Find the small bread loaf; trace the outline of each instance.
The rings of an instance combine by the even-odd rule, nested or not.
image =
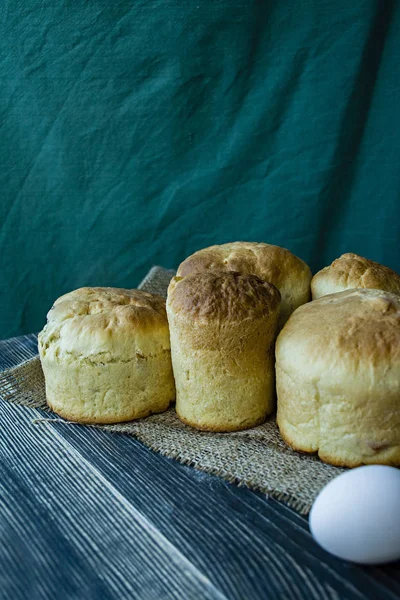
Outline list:
[[[282,436],[294,449],[306,452],[317,452],[322,460],[335,465],[352,467],[364,464],[400,465],[400,296],[383,291],[368,289],[357,289],[324,296],[299,308],[291,317],[278,337],[276,345],[276,378],[278,402],[277,421]]]
[[[39,353],[45,377],[47,402],[54,411],[70,420],[88,423],[112,423],[132,420],[166,410],[175,396],[170,350],[169,333],[164,298],[143,291],[109,288],[91,288],[85,287],[60,297],[49,312],[47,324],[39,335]]]
[[[318,272],[313,278],[311,283],[312,295],[314,300],[326,295],[350,289],[360,288],[379,289],[400,294],[400,276],[395,272],[387,267],[353,253],[346,253]]]
[[[272,283],[281,293],[281,302],[279,328],[281,328],[294,310],[299,306],[309,301],[310,293],[311,272],[307,264],[288,250],[278,246],[263,243],[247,242],[236,242],[212,246],[198,251],[184,260],[179,267],[176,275],[184,277],[189,274],[199,272],[207,272],[211,270],[224,270],[256,275],[263,280]]]
[[[279,312],[280,294],[274,286],[254,276],[233,272],[214,271],[173,278],[168,289],[167,311],[170,328],[172,360],[177,392],[176,410],[182,421],[199,429],[224,432],[245,429],[262,423],[274,407],[274,353],[273,349]]]

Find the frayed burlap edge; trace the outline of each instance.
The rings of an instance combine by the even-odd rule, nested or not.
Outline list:
[[[283,441],[279,434],[274,417],[270,418],[265,424],[247,431],[222,434],[197,431],[183,424],[178,418],[173,407],[166,412],[133,422],[93,427],[113,432],[132,435],[156,452],[207,473],[221,477],[231,483],[252,488],[286,504],[304,516],[308,513],[313,501],[323,486],[344,470],[322,463],[317,457],[299,454],[290,449]],[[50,412],[46,403],[43,374],[38,356],[0,374],[0,397],[4,400],[33,408],[43,409],[49,413],[49,417],[34,419],[35,423],[42,424],[60,421],[70,425],[77,425],[67,422]],[[138,287],[165,296],[168,284],[175,272],[154,266]]]

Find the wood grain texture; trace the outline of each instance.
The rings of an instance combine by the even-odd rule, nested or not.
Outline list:
[[[110,481],[176,545],[180,548],[191,561],[231,598],[261,598],[267,588],[275,598],[361,598],[370,593],[382,598],[391,589],[396,597],[400,596],[400,581],[399,572],[390,568],[376,569],[364,569],[339,560],[320,549],[311,538],[306,520],[277,502],[269,501],[245,488],[237,488],[218,478],[209,476],[150,452],[134,439],[116,434],[104,436],[102,431],[91,430],[89,436],[83,427],[53,423],[54,427]],[[217,560],[210,561],[210,555]]]
[[[31,422],[38,416],[49,416],[41,411],[0,402],[0,565],[0,598],[8,598],[171,598],[217,598],[248,599],[256,598],[315,599],[394,599],[400,597],[400,564],[376,568],[362,568],[334,558],[319,548],[309,534],[307,520],[282,505],[244,488],[240,488],[156,454],[131,437],[60,422]],[[0,342],[0,359],[9,366],[10,343]],[[26,353],[35,352],[35,340],[30,337]],[[19,340],[18,356],[24,353],[23,340]]]
[[[0,340],[0,371],[15,366],[21,362],[38,354],[37,343],[37,334],[29,334],[29,335],[13,338],[6,340]]]
[[[185,555],[103,476],[52,428],[32,426],[32,417],[36,411],[27,409],[16,420],[12,405],[2,403],[1,410],[2,434],[0,438],[0,491],[3,534],[7,542],[0,545],[0,564],[10,566],[2,572],[2,592],[5,598],[44,597],[57,597],[57,590],[62,590],[64,594],[75,585],[81,598],[95,597],[100,587],[108,597],[118,597],[122,594],[140,598],[178,598],[185,597],[224,598],[207,577],[195,567]],[[22,552],[22,561],[15,562],[11,549]],[[24,580],[24,573],[29,573],[29,581]],[[7,436],[3,430],[7,425]]]

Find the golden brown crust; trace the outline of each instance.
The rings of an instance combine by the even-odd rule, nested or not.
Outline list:
[[[108,329],[113,327],[113,316],[117,317],[117,326],[135,327],[139,324],[143,329],[150,325],[155,325],[166,320],[165,299],[160,296],[140,290],[105,287],[83,287],[66,294],[57,299],[48,314],[48,321],[64,321],[72,318],[85,319],[89,324],[104,326],[106,321]]]
[[[332,359],[347,361],[352,357],[357,357],[361,350],[363,357],[368,357],[371,365],[387,360],[400,361],[400,296],[380,290],[359,288],[324,296],[300,307],[289,320],[277,341],[277,348],[283,343],[290,343],[290,339],[296,340],[297,352],[308,361],[317,360],[325,349],[325,355],[332,355]]]
[[[400,277],[396,272],[385,266],[373,261],[353,253],[345,253],[337,259],[329,266],[316,273],[311,282],[312,296],[315,299],[327,294],[357,288],[379,289],[390,292],[400,294]]]
[[[288,277],[312,277],[307,264],[288,250],[284,248],[270,244],[251,242],[234,242],[225,244],[212,246],[198,251],[184,260],[179,267],[177,275],[183,277],[195,272],[200,272],[212,270],[225,270],[256,275],[265,281],[271,282],[279,289],[285,282]]]
[[[283,326],[292,312],[299,306],[310,300],[310,290],[311,272],[307,264],[288,250],[277,246],[263,243],[247,242],[234,242],[226,244],[213,246],[200,250],[187,258],[179,267],[176,275],[183,277],[193,273],[209,272],[215,270],[232,271],[255,275],[263,280],[273,284],[281,292],[281,302],[279,328]]]
[[[77,357],[95,360],[97,355],[102,363],[120,357],[125,358],[135,356],[135,351],[153,354],[157,350],[152,348],[155,333],[160,333],[164,341],[164,347],[168,347],[168,325],[164,298],[139,290],[93,287],[84,287],[64,295],[57,299],[47,316],[47,323],[39,336],[39,343],[44,355],[51,346],[59,353],[68,353]]]
[[[213,320],[225,322],[229,321],[234,322],[249,318],[259,318],[277,310],[280,302],[280,293],[273,285],[253,275],[244,275],[237,272],[214,271],[210,272],[194,273],[182,278],[177,276],[171,281],[168,292],[168,301],[172,310],[177,313],[190,315],[191,320]]]

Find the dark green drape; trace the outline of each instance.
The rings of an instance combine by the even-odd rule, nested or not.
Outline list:
[[[285,246],[319,269],[347,250],[357,252],[399,270],[400,252],[398,245],[400,206],[400,4],[393,1],[311,0],[307,1],[167,0],[77,1],[7,0],[0,6],[0,275],[0,338],[42,328],[47,310],[57,296],[82,285],[134,286],[153,263],[174,267],[190,252],[210,244],[241,239],[271,242]]]

